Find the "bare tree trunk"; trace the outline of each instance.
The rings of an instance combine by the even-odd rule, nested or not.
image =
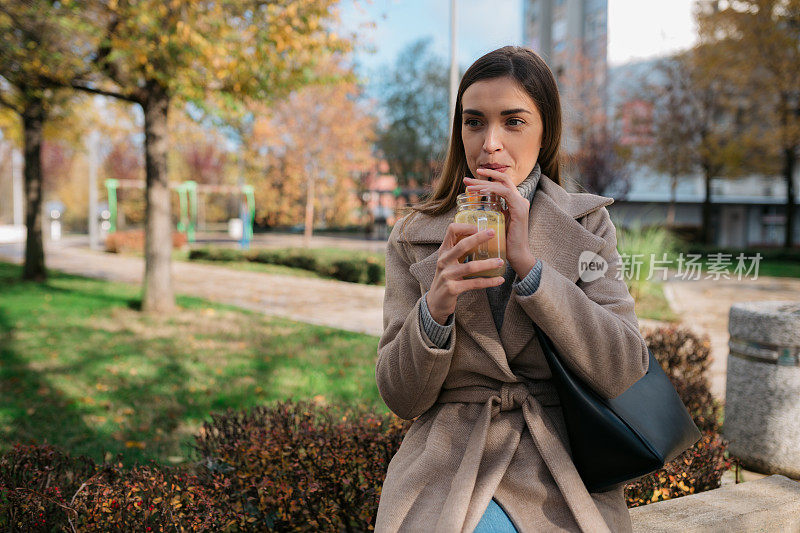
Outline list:
[[[666,225],[670,228],[673,227],[675,219],[676,199],[677,176],[671,176],[671,187],[670,202],[668,208]]]
[[[310,241],[313,230],[315,192],[316,172],[312,170],[309,174],[307,188],[307,194],[305,214],[304,241],[304,247],[308,248],[310,245]]]
[[[42,281],[46,279],[42,233],[42,194],[43,190],[41,164],[41,149],[45,116],[44,106],[41,98],[30,102],[22,113],[24,136],[24,173],[26,229],[27,233],[24,264],[22,276],[24,280]]]
[[[784,248],[789,249],[793,247],[795,203],[794,200],[795,194],[793,181],[793,177],[796,158],[795,153],[796,147],[784,148],[784,178],[786,182],[786,190],[787,194],[786,207],[786,213],[785,236]]]
[[[704,180],[705,184],[705,195],[702,208],[702,221],[703,243],[707,245],[712,244],[713,234],[711,226],[711,207],[712,209],[710,194],[711,196],[711,184],[712,178],[710,169],[706,167],[705,170]]]
[[[156,83],[151,83],[147,95],[142,104],[144,110],[145,126],[146,198],[145,236],[145,269],[142,310],[148,313],[167,313],[173,311],[175,304],[171,281],[172,229],[170,191],[168,182],[167,161],[168,142],[167,133],[167,121],[170,98],[166,90]]]

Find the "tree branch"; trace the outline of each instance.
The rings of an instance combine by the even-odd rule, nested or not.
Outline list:
[[[118,92],[95,88],[81,83],[81,82],[73,79],[70,83],[72,88],[91,93],[120,99],[133,103],[142,103],[136,97]]]
[[[112,14],[106,29],[105,39],[106,43],[101,42],[101,44],[97,51],[97,55],[92,61],[93,64],[107,73],[110,78],[120,85],[125,85],[121,81],[121,75],[120,70],[117,64],[106,60],[112,52],[112,47],[106,42],[111,40],[121,21],[120,17],[116,14]]]
[[[17,113],[21,115],[23,111],[18,108],[6,100],[2,95],[2,93],[0,93],[0,105],[4,107],[8,108]]]

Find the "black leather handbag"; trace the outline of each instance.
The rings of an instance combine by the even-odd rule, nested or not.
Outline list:
[[[670,381],[649,349],[649,367],[646,375],[613,400],[602,398],[567,369],[547,335],[535,324],[538,337],[552,374],[552,379],[560,400],[569,438],[573,461],[589,492],[598,492],[609,489],[614,485],[641,477],[661,468],[699,440],[701,434]]]

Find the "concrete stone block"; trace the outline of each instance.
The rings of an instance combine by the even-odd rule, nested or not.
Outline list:
[[[750,532],[800,532],[800,483],[780,475],[774,475],[757,480],[723,487],[718,489],[630,509],[634,533],[663,533],[679,531],[683,533]]]
[[[730,347],[727,370],[725,418],[722,434],[729,442],[729,452],[740,459],[742,465],[751,470],[768,474],[781,474],[793,478],[800,478],[800,376],[800,302],[774,301],[737,303],[731,306],[729,317]]]

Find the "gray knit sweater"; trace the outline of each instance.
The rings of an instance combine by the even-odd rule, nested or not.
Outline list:
[[[540,280],[542,264],[540,258],[526,277],[521,280],[516,279],[516,273],[507,261],[504,277],[505,282],[498,286],[485,288],[492,314],[498,333],[501,328],[506,306],[512,290],[516,290],[519,295],[530,295],[536,291]],[[454,314],[450,315],[444,325],[440,324],[433,319],[428,308],[426,300],[427,292],[423,296],[420,308],[420,320],[423,337],[430,341],[431,347],[446,348],[449,341],[454,324]],[[540,166],[537,162],[530,174],[516,187],[523,196],[532,202],[541,174]]]

